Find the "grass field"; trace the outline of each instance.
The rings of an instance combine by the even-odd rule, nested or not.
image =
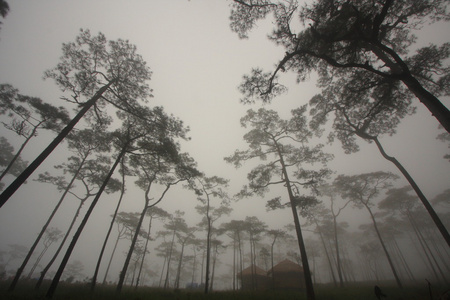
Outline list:
[[[304,291],[260,291],[256,292],[230,291],[218,291],[205,295],[201,291],[183,290],[167,290],[142,287],[136,290],[124,286],[122,293],[117,294],[115,290],[115,286],[109,286],[105,287],[99,286],[92,295],[89,291],[89,287],[85,284],[71,284],[61,283],[52,299],[59,300],[146,300],[226,300],[230,299],[233,300],[287,300],[296,299],[301,300],[306,299]],[[342,288],[336,288],[332,286],[324,285],[315,285],[316,300],[364,300],[377,299],[374,293],[372,284],[360,284]],[[387,296],[387,300],[395,299],[398,300],[431,300],[427,286],[425,282],[423,285],[408,286],[402,289],[380,285]],[[34,291],[31,283],[20,283],[14,292],[10,293],[7,292],[8,282],[0,282],[0,299],[11,300],[19,300],[46,299],[45,292],[47,286],[43,286],[41,291]],[[444,286],[440,288],[433,288],[433,300],[437,300],[445,290]]]

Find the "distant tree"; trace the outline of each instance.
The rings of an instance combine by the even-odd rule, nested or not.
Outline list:
[[[228,180],[217,176],[208,177],[204,176],[197,178],[195,181],[191,180],[188,187],[194,190],[198,197],[197,199],[203,204],[196,207],[197,211],[205,217],[202,221],[202,225],[206,225],[206,256],[205,279],[205,286],[204,293],[207,294],[209,290],[211,247],[211,242],[213,230],[213,223],[222,216],[230,213],[231,209],[229,206],[229,200],[226,188],[228,185]],[[211,202],[213,199],[217,199],[221,201],[219,207],[212,206]]]
[[[172,235],[170,243],[166,243],[166,259],[167,265],[166,274],[163,287],[165,289],[169,287],[169,278],[171,262],[174,255],[174,248],[176,235],[179,230],[187,230],[187,225],[183,217],[185,212],[178,210],[175,211],[175,215],[170,218],[169,222],[164,225],[165,231],[160,232],[160,235]]]
[[[139,218],[139,213],[118,212],[114,219],[117,225],[118,233],[108,264],[104,277],[103,281],[103,285],[106,284],[106,281],[112,261],[114,257],[117,246],[120,239],[128,238],[132,239],[134,230],[136,228]],[[92,284],[91,287],[92,289]]]
[[[225,251],[226,247],[222,241],[215,238],[211,240],[212,252],[212,267],[210,284],[209,291],[213,291],[214,285],[214,281],[215,275],[216,265],[218,261],[218,257],[219,253]]]
[[[181,245],[180,255],[179,257],[177,271],[174,286],[174,288],[178,289],[180,285],[180,281],[183,262],[185,246],[195,239],[194,232],[198,229],[195,227],[183,226],[179,226],[181,227],[177,230],[176,234],[178,241]]]
[[[4,262],[3,267],[5,271],[6,272],[10,263],[16,260],[21,259],[26,256],[27,252],[27,247],[17,244],[9,244],[8,246],[9,250],[5,251],[4,255],[8,256],[8,259]]]
[[[8,3],[4,0],[0,0],[0,15],[4,18],[6,17],[10,9],[9,10],[9,6]],[[1,25],[4,23],[0,22],[0,26]]]
[[[252,280],[252,290],[255,290],[258,285],[257,281],[256,272],[256,265],[257,249],[256,251],[257,242],[261,239],[261,235],[265,232],[268,226],[264,222],[260,220],[255,216],[246,216],[244,223],[245,229],[248,234],[250,246],[250,261]]]
[[[148,243],[151,238],[151,232],[153,220],[161,219],[164,220],[170,216],[168,212],[163,209],[156,206],[152,207],[146,211],[146,214],[149,218],[149,223],[147,232],[147,236],[145,239],[145,244],[143,254],[141,259],[139,271],[138,276],[136,282],[135,288],[137,288],[140,282],[141,274],[143,269],[145,257],[146,253],[147,253]]]
[[[28,274],[26,278],[26,279],[30,279],[37,266],[38,266],[40,261],[51,245],[62,237],[61,231],[57,228],[51,228],[53,227],[46,229],[46,234],[43,239],[43,243],[44,247],[35,262]]]
[[[419,48],[413,56],[409,53],[417,39],[414,32],[426,23],[433,23],[440,20],[449,21],[447,2],[438,0],[429,0],[420,2],[409,0],[396,1],[388,0],[375,2],[368,0],[354,2],[321,0],[300,5],[295,0],[283,1],[258,0],[254,1],[234,0],[230,17],[232,30],[238,33],[239,37],[246,38],[249,31],[255,26],[257,21],[272,13],[275,19],[274,28],[268,39],[285,48],[285,54],[273,72],[264,72],[260,69],[253,69],[251,75],[246,75],[240,88],[244,95],[244,102],[251,101],[254,96],[268,102],[277,94],[286,89],[278,83],[278,73],[290,70],[295,73],[299,81],[303,81],[313,70],[319,74],[319,81],[335,78],[348,77],[355,70],[359,70],[362,77],[376,75],[378,81],[402,82],[404,86],[397,87],[417,97],[446,129],[450,132],[450,112],[437,97],[449,95],[448,84],[450,76],[445,61],[450,55],[450,42],[439,46],[433,44]]]
[[[103,111],[107,102],[119,110],[126,111],[143,119],[147,119],[146,110],[142,111],[139,106],[139,101],[147,102],[147,98],[151,96],[151,91],[147,83],[150,78],[151,73],[140,55],[136,53],[136,47],[127,41],[120,39],[116,41],[107,41],[105,36],[101,33],[92,37],[89,30],[81,30],[75,42],[63,44],[61,62],[53,69],[45,72],[45,78],[53,78],[62,90],[70,92],[72,96],[62,98],[76,105],[81,108],[76,115],[59,134],[27,168],[16,179],[0,196],[0,206],[4,204],[67,135],[84,115],[89,111],[87,119],[96,120],[101,123],[109,120]]]
[[[333,266],[332,260],[335,261],[335,258],[332,259],[332,252],[330,253],[327,245],[328,245],[327,241],[329,241],[333,235],[333,230],[330,228],[334,228],[331,214],[329,209],[325,208],[324,203],[317,203],[319,204],[310,207],[305,212],[305,216],[307,220],[307,225],[315,225],[315,232],[319,235],[323,248],[324,252],[326,256],[329,267],[330,274],[333,281],[335,287],[338,286]]]
[[[2,121],[5,128],[12,131],[25,139],[16,153],[11,159],[6,167],[0,175],[0,182],[13,166],[30,140],[38,135],[39,129],[45,129],[57,132],[61,130],[62,126],[69,122],[70,118],[65,108],[61,107],[56,107],[38,98],[21,95],[18,90],[10,85],[4,84],[0,84],[0,113],[6,113],[8,117],[8,122]]]
[[[6,138],[0,136],[0,167],[5,167],[4,169],[0,170],[0,172],[5,173],[6,168],[10,165],[12,160],[13,160],[16,153],[14,151],[14,147],[10,144]],[[15,176],[19,174],[25,169],[28,162],[22,160],[22,159],[19,155],[16,159],[14,164],[9,168],[9,173]],[[0,182],[0,192],[3,188],[4,184]]]
[[[91,292],[93,292],[96,286],[97,278],[104,252],[115,222],[118,214],[119,209],[125,193],[126,187],[125,179],[126,175],[130,175],[127,167],[125,163],[126,157],[127,156],[123,156],[120,163],[121,184],[120,193],[119,199],[115,210],[113,216],[112,214],[111,222],[106,235],[99,255],[94,273],[92,277],[91,286]],[[116,247],[121,235],[119,229],[119,234],[114,247],[103,281],[104,285],[106,282],[106,278],[108,273],[112,258],[115,252]]]
[[[226,223],[222,223],[219,230],[222,230],[231,234],[229,235],[233,240],[233,290],[236,290],[237,286],[236,281],[237,268],[241,273],[243,270],[243,260],[242,245],[243,237],[245,230],[245,222],[242,220],[232,220]],[[236,253],[238,253],[238,258],[236,258]]]
[[[36,285],[36,289],[38,289],[44,279],[47,272],[51,267],[65,244],[78,217],[82,208],[88,199],[92,197],[95,197],[100,189],[109,170],[110,160],[109,158],[99,154],[95,159],[86,160],[80,171],[78,167],[76,158],[72,166],[63,166],[65,172],[72,173],[78,173],[77,178],[84,187],[84,191],[82,195],[76,193],[70,190],[68,191],[80,201],[77,209],[68,228],[67,229],[63,239],[54,255],[45,268],[42,270],[41,275]],[[120,183],[112,177],[107,184],[104,192],[109,194],[116,192],[120,189]]]
[[[302,257],[302,262],[305,274],[305,284],[308,299],[315,299],[314,292],[300,225],[297,209],[297,205],[302,205],[300,191],[301,187],[313,188],[321,181],[323,177],[329,174],[329,170],[324,165],[333,157],[322,151],[323,145],[311,146],[307,144],[314,133],[307,127],[306,105],[292,111],[292,118],[288,120],[282,120],[274,110],[259,109],[258,111],[248,110],[246,116],[241,119],[241,125],[245,127],[249,126],[253,128],[243,137],[249,145],[249,150],[242,151],[236,150],[232,156],[224,159],[238,167],[245,161],[257,158],[266,162],[252,169],[247,177],[251,183],[240,192],[239,196],[248,196],[254,193],[262,196],[268,190],[271,185],[280,184],[286,187],[292,211],[297,234],[298,244]],[[322,169],[305,167],[317,163],[323,165]],[[270,156],[271,160],[267,161]]]
[[[278,238],[281,238],[285,236],[286,232],[282,230],[271,229],[273,230],[268,230],[267,233],[272,239],[271,246],[270,254],[271,264],[271,268],[273,271],[274,265],[274,246]],[[276,287],[275,286],[275,274],[276,273],[272,272],[272,288]]]
[[[424,211],[417,200],[415,196],[410,194],[411,189],[408,185],[401,188],[393,188],[387,191],[385,198],[379,202],[378,207],[384,211],[387,211],[393,215],[400,215],[405,217],[410,224],[417,239],[414,243],[418,244],[423,251],[423,257],[425,257],[429,266],[437,280],[440,281],[439,273],[445,283],[447,280],[445,274],[441,267],[449,266],[447,265],[445,257],[440,263],[435,257],[431,248],[432,246],[436,246],[440,244],[440,240],[425,238],[424,236],[424,232],[430,223],[424,220],[428,219],[423,217]]]
[[[68,183],[63,176],[53,176],[46,172],[43,174],[39,174],[38,181],[54,184],[58,190],[62,192],[61,197],[36,238],[27,255],[22,263],[9,287],[9,291],[13,291],[22,273],[30,258],[53,218],[64,200],[74,186],[75,181],[79,179],[86,188],[86,199],[90,197],[90,192],[86,182],[79,178],[79,174],[89,172],[89,167],[85,167],[90,155],[104,151],[110,150],[107,140],[107,136],[100,127],[95,130],[84,130],[72,132],[69,136],[68,141],[69,150],[75,154],[68,158],[68,162],[54,167],[57,169],[62,169],[72,176]],[[56,252],[53,259],[51,259],[48,265],[44,268],[36,285],[37,290],[40,286],[46,273],[59,253],[61,245]],[[63,245],[72,226],[68,226],[70,227],[61,243]],[[91,183],[97,180],[86,174],[84,177],[91,177]],[[91,166],[96,164],[96,160],[91,160]],[[80,206],[85,202],[82,200]],[[75,219],[78,213],[76,213],[74,219]],[[80,207],[78,211],[82,208]]]
[[[450,148],[450,133],[446,132],[441,132],[437,137],[437,139],[445,143],[448,143],[448,148]],[[450,163],[450,154],[446,154],[445,156],[444,154],[444,159],[448,160]]]
[[[402,284],[392,260],[378,228],[374,213],[371,209],[374,205],[373,201],[381,192],[392,187],[392,181],[399,177],[389,172],[382,172],[376,172],[350,176],[344,175],[340,175],[335,179],[334,183],[341,193],[341,196],[345,199],[351,199],[356,207],[364,208],[368,211],[370,216],[379,241],[382,247],[398,286],[402,289]]]
[[[129,151],[129,148],[133,141],[128,138],[121,139],[121,136],[119,132],[115,132],[118,136],[118,147],[120,148],[120,152],[116,156],[115,160],[98,191],[95,197],[92,201],[85,215],[73,237],[73,238],[67,250],[57,271],[47,292],[46,297],[52,298],[57,287],[65,267],[78,240],[91,214],[107,185],[117,166],[120,162],[127,151]],[[130,132],[130,127],[128,127],[128,132],[125,134],[129,136]]]
[[[380,137],[385,134],[392,136],[396,131],[397,126],[404,117],[415,112],[415,108],[411,107],[411,100],[395,86],[395,82],[387,82],[377,83],[375,78],[365,78],[355,71],[350,78],[342,78],[334,84],[327,82],[322,94],[314,96],[310,101],[313,117],[310,125],[317,130],[319,126],[325,124],[329,116],[334,113],[333,130],[328,137],[331,142],[336,138],[340,140],[345,153],[352,153],[358,151],[359,147],[356,141],[356,136],[370,143],[374,142],[382,156],[396,166],[413,188],[432,218],[446,241],[450,246],[450,235],[427,198],[406,168],[394,157],[387,154],[380,141]]]
[[[78,260],[76,260],[71,263],[67,265],[67,269],[65,271],[63,275],[63,280],[69,283],[71,283],[85,276],[83,274],[84,267],[83,263]]]
[[[337,219],[340,214],[348,205],[352,201],[349,199],[338,207],[337,208],[338,204],[335,198],[338,193],[335,186],[329,184],[325,184],[319,187],[320,194],[329,198],[330,202],[330,207],[329,211],[331,214],[333,222],[334,242],[336,256],[337,270],[339,278],[339,283],[340,287],[344,286],[342,271],[341,262],[341,258],[339,246],[338,233],[338,224]]]
[[[170,135],[158,141],[146,140],[141,141],[141,151],[135,154],[131,154],[130,161],[130,165],[133,167],[138,178],[136,182],[137,186],[144,190],[144,205],[135,234],[122,270],[116,290],[120,292],[122,287],[130,259],[144,218],[148,209],[158,204],[165,196],[168,190],[173,186],[181,182],[189,180],[199,174],[195,167],[195,162],[185,153],[178,153],[178,145],[172,140],[170,140]],[[165,186],[165,188],[155,202],[149,202],[154,198],[150,197],[152,185],[159,184]],[[183,133],[183,129],[176,129]],[[164,131],[159,135],[165,135]]]

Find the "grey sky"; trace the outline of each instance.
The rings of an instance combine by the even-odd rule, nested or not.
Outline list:
[[[150,105],[163,105],[166,111],[183,120],[191,129],[191,141],[183,144],[183,151],[189,152],[199,164],[199,169],[209,176],[216,175],[230,179],[230,194],[235,194],[246,181],[246,168],[236,169],[222,160],[236,149],[246,147],[241,138],[245,131],[238,122],[247,109],[261,107],[260,102],[250,107],[239,103],[240,94],[237,89],[243,75],[256,65],[269,71],[283,55],[283,49],[266,40],[272,26],[271,19],[260,22],[248,40],[240,40],[229,28],[229,1],[205,0],[113,1],[109,0],[77,1],[44,0],[40,1],[13,0],[8,1],[11,9],[0,30],[0,83],[10,83],[23,94],[38,97],[58,105],[65,105],[59,98],[62,94],[51,80],[42,81],[43,72],[57,64],[63,42],[73,41],[80,28],[90,29],[92,34],[103,32],[108,39],[126,38],[135,45],[153,72],[150,86],[154,90]],[[448,150],[446,145],[436,140],[438,123],[416,99],[419,113],[404,120],[395,136],[381,138],[388,153],[398,158],[411,173],[427,196],[431,198],[450,187],[450,166],[442,157]],[[30,246],[59,196],[50,186],[35,183],[30,179],[27,185],[18,191],[0,211],[0,249],[14,243]],[[375,146],[360,142],[361,152],[350,156],[343,154],[337,141],[330,149],[336,156],[331,165],[337,172],[353,174],[381,170],[389,170],[399,174],[377,151]],[[92,217],[100,222],[89,223],[71,259],[92,260],[96,258],[100,244],[95,239],[103,236],[113,210],[107,201],[116,204],[117,195],[101,200]],[[294,75],[286,73],[280,80],[289,86],[289,92],[276,99],[268,107],[276,110],[286,117],[291,109],[307,102],[316,92],[314,74],[307,82],[296,84]],[[263,199],[254,197],[234,204],[235,209],[230,218],[240,219],[248,215],[256,215],[276,228],[286,225],[292,218],[288,212],[266,212]],[[197,203],[195,194],[175,188],[161,206],[173,213],[175,209],[182,209],[195,219],[190,225],[200,221],[193,208]],[[421,36],[421,43],[435,42],[439,44],[449,40],[449,32],[448,27],[434,27]],[[138,211],[142,210],[141,190],[129,187],[124,211]],[[25,159],[31,161],[51,137],[43,133],[24,154]],[[60,148],[33,176],[64,160],[64,146]],[[351,214],[355,219],[367,221],[365,211],[357,211]],[[65,224],[68,217],[60,212],[54,224]],[[76,201],[65,203],[64,210],[70,216]],[[275,189],[267,198],[280,194],[285,197],[284,191]],[[86,274],[90,276],[92,267],[85,263]],[[13,137],[1,127],[0,133]],[[447,97],[443,102],[450,107],[450,102]],[[407,184],[401,178],[398,186]]]

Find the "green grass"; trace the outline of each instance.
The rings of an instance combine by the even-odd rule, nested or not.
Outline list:
[[[93,294],[90,293],[88,284],[69,284],[61,282],[53,298],[56,300],[170,300],[282,300],[289,300],[293,299],[300,300],[306,299],[304,291],[260,291],[256,292],[238,291],[218,291],[205,295],[201,291],[183,290],[168,290],[153,288],[142,287],[136,290],[125,286],[123,290],[119,295],[115,292],[115,286],[98,286]],[[365,300],[376,299],[373,290],[373,284],[356,284],[343,288],[336,288],[330,285],[315,285],[316,300]],[[32,283],[19,283],[15,291],[11,293],[7,293],[8,282],[0,282],[0,300],[21,300],[46,299],[45,294],[49,284],[43,285],[40,291],[34,291]],[[395,299],[398,300],[429,300],[430,298],[426,284],[405,287],[404,289],[400,289],[394,286],[381,285],[382,289],[388,296],[387,300]],[[440,293],[444,292],[444,288],[440,289],[435,288],[433,292],[434,300]]]

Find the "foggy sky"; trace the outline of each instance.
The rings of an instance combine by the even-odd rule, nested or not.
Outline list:
[[[182,144],[182,150],[188,152],[198,163],[198,168],[208,176],[215,175],[230,179],[229,195],[237,193],[246,182],[247,166],[237,169],[223,161],[223,157],[231,155],[235,149],[246,149],[242,137],[245,132],[238,122],[248,109],[262,107],[260,103],[246,107],[238,102],[241,97],[237,89],[243,75],[258,66],[269,72],[283,56],[284,50],[270,42],[266,37],[273,27],[270,18],[259,23],[248,40],[240,40],[229,28],[229,1],[210,0],[146,1],[69,1],[49,0],[37,1],[15,0],[9,1],[10,11],[0,30],[0,83],[10,83],[24,95],[39,97],[56,105],[66,105],[59,97],[63,94],[51,80],[42,81],[43,71],[55,67],[61,54],[61,43],[73,41],[80,28],[89,29],[93,35],[100,31],[109,39],[127,39],[136,46],[153,73],[150,87],[155,91],[149,105],[162,105],[167,112],[181,119],[191,130],[189,134],[192,140]],[[429,199],[450,187],[450,165],[442,158],[448,151],[447,145],[436,140],[438,123],[416,99],[418,113],[402,121],[395,136],[380,138],[388,154],[397,157],[410,173]],[[63,144],[34,174],[28,181],[0,210],[0,250],[4,250],[10,243],[30,246],[59,198],[59,194],[49,185],[33,182],[37,175],[64,161],[67,154]],[[84,263],[86,275],[91,277],[96,259],[118,197],[115,193],[102,197],[80,239],[70,261],[80,260]],[[380,170],[393,172],[400,175],[396,168],[382,158],[374,145],[360,141],[361,150],[357,154],[345,155],[338,142],[326,149],[336,155],[330,166],[338,173],[355,174]],[[223,220],[242,219],[247,215],[256,215],[276,230],[293,221],[289,211],[265,212],[265,200],[278,196],[287,197],[283,188],[275,188],[263,199],[256,197],[233,202],[234,213]],[[305,82],[296,85],[294,74],[284,73],[279,80],[289,87],[289,91],[265,107],[277,110],[284,117],[289,117],[289,111],[307,102],[317,91],[313,75]],[[178,187],[169,192],[161,207],[172,213],[177,209],[185,211],[188,224],[192,226],[201,220],[194,208],[198,203],[195,194]],[[143,204],[143,191],[131,186],[131,178],[122,211],[141,211]],[[429,29],[420,37],[421,44],[435,42],[439,45],[449,39],[448,26]],[[66,200],[53,225],[64,231],[78,201],[72,198]],[[31,161],[54,136],[43,133],[34,139],[23,155],[25,160]],[[360,222],[370,222],[364,210],[348,211],[341,217],[355,229]],[[116,257],[116,263],[110,274],[115,279],[124,261]],[[0,133],[8,137],[17,150],[18,139],[1,127]],[[407,184],[402,178],[396,183],[400,187]],[[121,251],[127,250],[129,244],[123,243]],[[449,97],[441,99],[449,107]]]

